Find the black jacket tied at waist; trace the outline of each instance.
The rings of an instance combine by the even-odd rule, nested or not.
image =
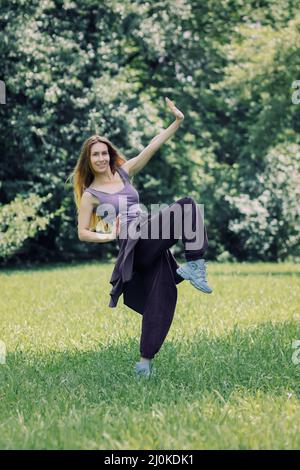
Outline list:
[[[117,306],[118,300],[122,293],[124,304],[141,314],[143,314],[147,300],[149,294],[156,296],[161,297],[161,309],[175,309],[177,298],[177,284],[184,280],[175,272],[179,266],[170,250],[168,249],[162,252],[161,256],[153,263],[150,270],[144,271],[139,271],[134,269],[134,247],[138,243],[140,234],[131,239],[130,233],[126,239],[118,239],[120,249],[111,277],[110,282],[112,286],[110,293],[111,298],[109,303],[109,307],[113,308]],[[143,224],[147,223],[151,215],[145,212],[140,212],[134,222],[141,228]]]

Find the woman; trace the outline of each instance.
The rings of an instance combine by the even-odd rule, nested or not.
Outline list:
[[[81,241],[101,243],[118,240],[119,252],[110,281],[112,285],[110,307],[116,307],[121,293],[125,304],[142,315],[142,329],[140,345],[141,359],[135,366],[136,375],[149,377],[151,371],[150,362],[160,349],[172,323],[177,300],[177,290],[176,285],[185,279],[202,292],[209,293],[213,292],[206,280],[206,267],[203,255],[208,243],[206,232],[199,209],[193,199],[189,197],[182,198],[153,215],[141,210],[138,193],[131,183],[131,178],[143,168],[162,144],[168,140],[175,132],[184,118],[183,113],[177,109],[172,101],[166,98],[167,104],[175,116],[175,121],[151,141],[138,156],[127,161],[108,139],[96,135],[91,137],[84,142],[77,164],[73,173],[75,199],[78,210],[78,236]],[[169,248],[182,238],[185,250],[186,263],[180,268]],[[159,227],[155,237],[149,237],[149,226]],[[185,228],[189,219],[193,236],[187,238]],[[192,243],[198,238],[196,248],[188,249],[188,242]],[[171,221],[171,214],[178,208],[182,210],[176,212],[176,216]],[[199,236],[202,228],[203,239],[199,245]],[[166,229],[170,229],[169,236],[165,237]],[[97,214],[101,219],[97,225]]]

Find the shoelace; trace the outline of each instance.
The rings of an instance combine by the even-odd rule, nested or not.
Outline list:
[[[206,281],[205,276],[206,278],[206,263],[203,263],[203,265],[198,265],[198,264],[194,262],[190,264],[192,264],[193,268],[195,271],[199,271],[203,280]]]

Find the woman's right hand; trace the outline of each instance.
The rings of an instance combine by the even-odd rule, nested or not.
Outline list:
[[[97,235],[98,241],[101,243],[109,242],[114,240],[119,236],[120,228],[119,214],[112,225],[111,231],[105,233],[103,232],[98,232]]]
[[[165,99],[167,103],[168,106],[175,116],[177,121],[183,121],[184,117],[184,115],[175,105],[168,97],[165,97]]]

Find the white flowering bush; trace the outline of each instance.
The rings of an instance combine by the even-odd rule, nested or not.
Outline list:
[[[265,158],[265,168],[263,172],[255,177],[252,194],[243,193],[237,196],[224,196],[230,205],[239,210],[239,216],[229,222],[229,229],[237,234],[249,259],[276,260],[282,260],[288,256],[300,256],[300,147],[294,143],[287,146],[281,144],[269,151]]]
[[[51,194],[42,197],[32,193],[27,197],[18,195],[8,204],[0,206],[0,261],[6,260],[21,250],[27,240],[35,237],[41,230],[45,230],[54,214],[45,213],[43,207],[43,203],[51,197]]]

